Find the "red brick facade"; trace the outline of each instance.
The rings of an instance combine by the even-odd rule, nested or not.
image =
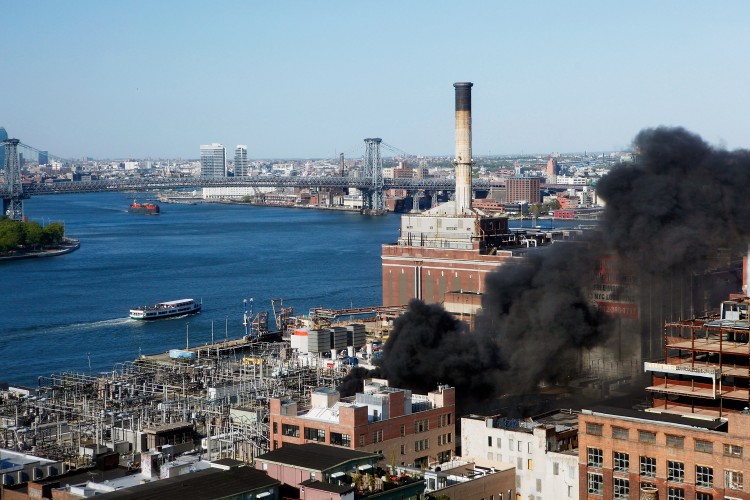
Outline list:
[[[466,250],[390,245],[382,245],[382,285],[384,306],[403,305],[413,298],[417,298],[429,303],[441,303],[446,292],[459,290],[482,293],[485,291],[484,281],[487,274],[498,269],[502,265],[518,261],[521,257],[513,256],[511,251],[499,251],[494,255],[480,254],[479,250]]]
[[[720,419],[715,421],[717,426],[714,430],[702,427],[699,420],[684,419],[684,423],[661,421],[653,414],[643,413],[643,419],[597,411],[584,411],[579,417],[579,475],[580,497],[584,499],[640,498],[639,489],[643,484],[657,488],[659,499],[679,498],[690,499],[750,499],[750,415],[738,414],[727,415],[722,426]]]
[[[287,443],[303,444],[309,442],[346,447],[352,449],[383,454],[385,464],[406,465],[444,461],[453,456],[455,448],[455,388],[443,387],[437,392],[431,392],[428,396],[436,402],[431,409],[405,414],[405,392],[398,390],[388,393],[390,418],[370,421],[367,406],[339,405],[336,409],[339,418],[333,420],[317,419],[298,413],[296,403],[285,403],[278,399],[272,399],[270,405],[271,451]]]

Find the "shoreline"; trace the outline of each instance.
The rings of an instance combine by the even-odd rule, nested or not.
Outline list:
[[[4,256],[0,256],[0,261],[6,261],[30,259],[36,258],[55,257],[67,254],[79,249],[80,247],[80,241],[72,238],[64,238],[63,243],[58,248],[34,252]]]

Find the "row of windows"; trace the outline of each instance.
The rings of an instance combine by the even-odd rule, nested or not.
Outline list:
[[[712,467],[701,465],[697,465],[695,469],[695,484],[699,487],[712,488],[714,484],[714,472]],[[667,480],[676,483],[685,483],[685,464],[679,461],[667,460]],[[655,457],[639,456],[639,473],[641,477],[655,478],[657,474],[657,465]],[[728,489],[742,490],[744,481],[743,472],[734,470],[724,470],[724,487]],[[613,452],[613,472],[627,473],[630,467],[629,454],[622,452]],[[602,450],[598,448],[587,447],[587,466],[595,468],[602,468],[603,464]]]
[[[448,434],[438,435],[437,442],[438,446],[441,446],[446,444],[451,443],[451,433],[446,433]]]
[[[617,500],[623,500],[630,498],[630,483],[628,479],[620,478],[614,478],[613,487],[613,498]],[[588,494],[603,495],[603,478],[602,474],[596,473],[589,473],[587,480]],[[667,500],[685,500],[685,490],[677,487],[667,487]],[[696,492],[696,500],[713,500],[712,495],[708,493]],[[641,487],[654,485],[647,483],[641,483]]]
[[[533,444],[531,441],[527,442],[525,447],[524,445],[524,441],[519,440],[515,441],[513,438],[508,438],[508,447],[509,451],[514,451],[523,452],[525,448],[528,454],[533,452]],[[498,437],[494,439],[497,449],[502,449],[502,438]],[[487,446],[492,448],[493,444],[493,440],[492,436],[487,436]]]
[[[742,458],[743,454],[743,450],[742,446],[725,443],[723,445],[723,454],[726,456]],[[683,449],[685,444],[685,437],[676,435],[666,434],[666,446]],[[694,450],[705,453],[713,453],[713,442],[699,439],[694,439]],[[630,440],[630,429],[616,426],[612,426],[611,431],[611,437],[615,439]],[[656,443],[656,433],[651,431],[638,430],[638,441],[652,444]],[[586,422],[586,431],[588,435],[603,436],[603,425],[598,423]]]

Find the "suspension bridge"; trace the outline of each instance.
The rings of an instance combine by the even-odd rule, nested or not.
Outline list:
[[[412,196],[419,193],[429,194],[455,190],[455,180],[448,178],[384,178],[381,145],[396,153],[405,153],[385,144],[380,138],[364,139],[366,148],[361,176],[272,176],[266,175],[234,177],[203,177],[123,178],[99,180],[32,183],[22,182],[21,168],[18,149],[23,148],[66,163],[71,162],[22,143],[17,139],[4,140],[5,151],[3,181],[0,187],[3,214],[14,220],[23,220],[23,201],[31,196],[116,191],[142,191],[164,189],[247,186],[252,187],[331,188],[356,188],[362,193],[364,210],[370,213],[382,213],[384,209],[384,192],[391,189],[403,189]],[[504,182],[474,179],[473,190],[487,190],[504,186]]]

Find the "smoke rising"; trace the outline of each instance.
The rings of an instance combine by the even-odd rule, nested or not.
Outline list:
[[[597,193],[607,203],[600,229],[578,243],[562,242],[530,252],[523,264],[506,266],[487,277],[482,312],[477,318],[474,332],[470,334],[441,307],[412,301],[407,312],[394,323],[394,329],[385,345],[380,371],[393,385],[423,392],[434,389],[439,382],[456,386],[459,399],[486,400],[502,394],[526,395],[543,383],[562,384],[581,374],[581,353],[590,348],[611,344],[616,330],[620,360],[627,360],[629,344],[645,357],[661,353],[661,322],[693,311],[693,298],[703,296],[701,280],[692,278],[717,266],[717,247],[734,251],[748,248],[750,204],[744,199],[750,183],[750,152],[744,151],[729,152],[711,147],[699,137],[680,128],[660,128],[641,131],[633,141],[640,158],[635,164],[616,167],[598,183]],[[640,307],[642,317],[628,326],[596,309],[591,294],[604,280],[601,271],[603,261],[614,262],[609,279],[632,286],[610,289],[612,300],[629,300]],[[689,287],[678,305],[668,296]],[[646,325],[645,301],[652,325]],[[639,293],[645,285],[649,292]]]

